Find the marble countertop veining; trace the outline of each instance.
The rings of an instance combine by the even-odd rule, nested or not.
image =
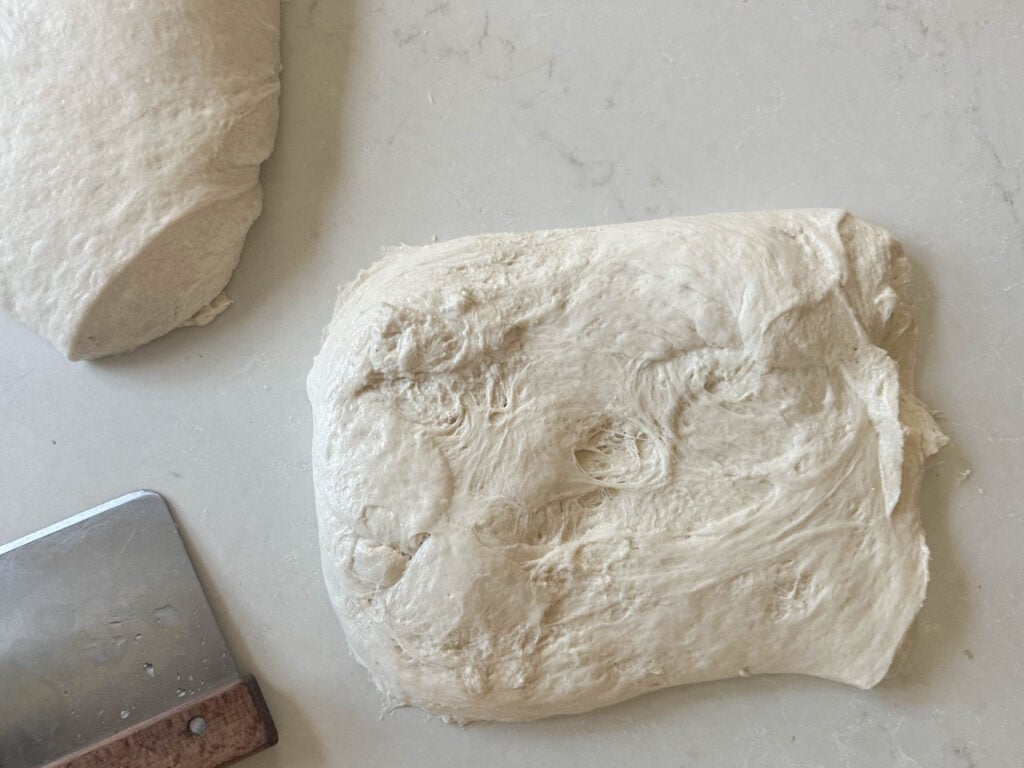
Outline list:
[[[388,0],[285,0],[282,116],[277,150],[264,169],[266,205],[228,290],[236,304],[208,328],[179,330],[129,356],[73,365],[8,318],[0,318],[0,541],[7,541],[134,487],[157,489],[170,500],[240,664],[259,676],[281,731],[280,746],[245,763],[253,768],[339,766],[776,766],[1024,767],[1024,576],[1021,468],[1024,464],[1024,5],[1016,2],[834,0],[589,2]],[[382,245],[490,231],[572,226],[700,212],[839,205],[898,234],[914,264],[920,331],[919,389],[953,441],[929,466],[923,497],[933,576],[905,666],[872,692],[796,676],[754,677],[666,690],[587,715],[523,724],[448,726],[413,709],[382,717],[376,691],[347,650],[321,584],[309,464],[310,420],[303,382],[340,285],[374,260]]]

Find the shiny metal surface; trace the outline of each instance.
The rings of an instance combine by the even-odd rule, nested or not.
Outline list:
[[[0,768],[34,768],[158,714],[237,677],[237,671],[165,502],[155,493],[137,491],[0,548]]]

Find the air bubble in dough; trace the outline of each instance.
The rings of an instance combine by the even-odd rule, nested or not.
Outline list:
[[[91,359],[135,348],[179,326],[207,323],[230,303],[222,292],[239,258],[246,233],[262,208],[259,168],[272,149],[278,116],[280,0],[4,0],[0,15],[0,308],[40,334],[71,359]]]
[[[762,673],[803,673],[868,688],[883,679],[925,597],[928,552],[919,521],[917,494],[924,459],[946,441],[912,390],[907,260],[889,233],[836,209],[698,216],[584,229],[478,236],[428,246],[395,248],[344,290],[307,383],[315,417],[313,463],[325,582],[354,654],[392,705],[414,705],[453,720],[523,720],[590,710],[666,686]]]

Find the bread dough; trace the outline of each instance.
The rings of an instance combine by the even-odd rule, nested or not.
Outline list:
[[[0,6],[0,251],[0,307],[33,329],[72,359],[88,359],[131,350],[181,325],[207,323],[230,302],[221,293],[238,261],[246,233],[261,210],[260,164],[272,150],[278,114],[280,7],[276,0],[6,0]]]
[[[924,599],[928,553],[919,522],[917,495],[923,460],[946,440],[912,391],[906,258],[888,233],[835,209],[691,217],[575,230],[477,236],[424,247],[394,248],[344,291],[308,381],[315,422],[313,462],[325,581],[354,653],[392,705],[412,704],[454,720],[524,720],[589,710],[665,686],[757,673],[804,673],[868,688],[882,680]]]

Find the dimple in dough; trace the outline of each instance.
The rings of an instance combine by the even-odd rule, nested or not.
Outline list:
[[[313,462],[325,580],[355,656],[392,705],[414,705],[456,721],[529,719],[590,710],[663,687],[747,674],[803,672],[869,689],[884,677],[925,597],[928,552],[919,522],[917,496],[923,461],[946,440],[912,391],[907,261],[890,234],[839,210],[795,210],[693,217],[585,229],[479,236],[423,247],[394,248],[343,292],[308,381],[315,422]]]
[[[263,206],[258,167],[272,151],[278,116],[280,3],[272,0],[2,0],[0,14],[0,307],[48,340],[71,359],[90,359],[133,349],[179,326],[206,324],[231,303],[222,292],[238,262],[245,236]]]

